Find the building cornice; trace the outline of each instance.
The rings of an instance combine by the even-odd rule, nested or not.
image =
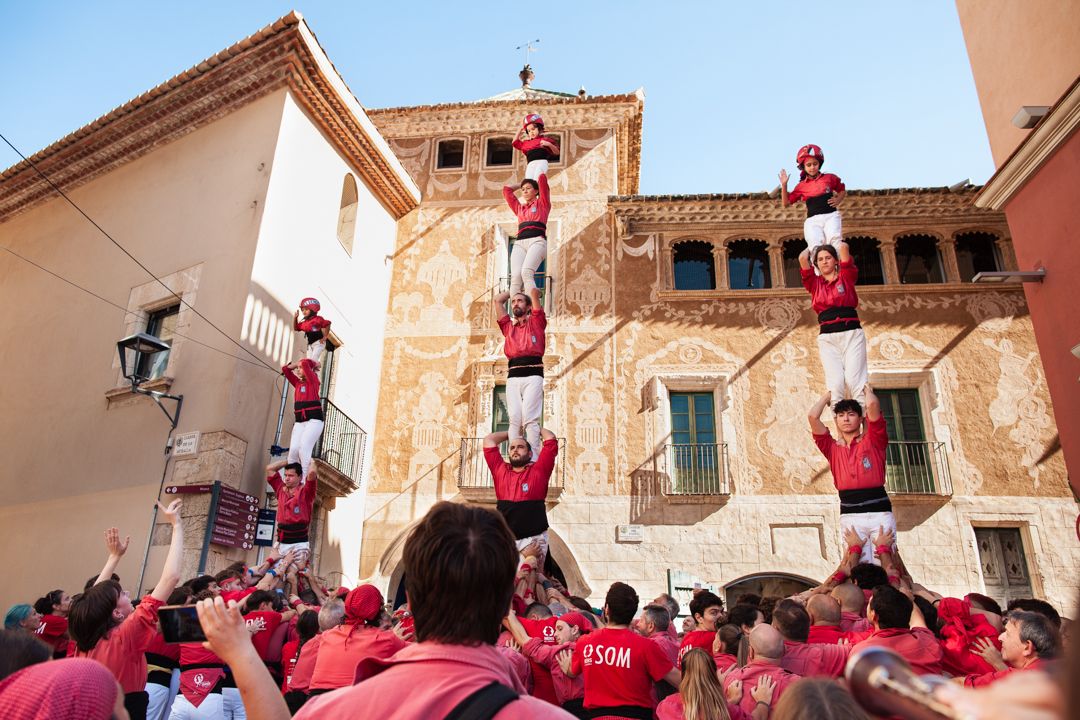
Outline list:
[[[256,33],[117,108],[33,155],[30,160],[65,193],[213,122],[266,95],[287,88],[393,215],[398,219],[419,204],[419,190],[336,71],[299,13],[293,12]],[[54,191],[25,160],[0,173],[0,222],[23,212],[54,196]]]
[[[977,207],[1002,210],[1053,154],[1080,126],[1080,76],[1024,140],[1002,164],[982,189],[975,201]]]
[[[464,134],[478,134],[496,131],[515,132],[527,112],[536,111],[542,114],[548,127],[552,130],[570,128],[577,130],[604,129],[613,128],[616,134],[619,171],[619,193],[630,194],[637,192],[639,186],[644,92],[639,90],[633,93],[586,98],[557,98],[541,100],[506,100],[390,108],[368,110],[368,115],[385,137],[394,139],[426,138]]]
[[[804,210],[797,206],[782,207],[779,198],[772,198],[766,193],[744,194],[661,196],[613,196],[609,198],[609,206],[619,224],[628,225],[635,231],[650,231],[661,225],[700,226],[705,227],[732,224],[743,226],[765,223],[779,223],[800,227],[804,217]],[[962,216],[967,221],[979,219],[989,222],[1004,222],[1004,217],[994,210],[975,208],[972,201],[978,188],[969,188],[955,192],[942,188],[908,188],[880,190],[850,190],[841,209],[845,223],[939,220]]]

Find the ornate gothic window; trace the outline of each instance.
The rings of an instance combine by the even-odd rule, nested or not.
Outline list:
[[[731,290],[754,289],[763,289],[771,287],[771,277],[768,251],[766,242],[759,240],[745,239],[728,242],[728,254],[729,286]]]
[[[928,235],[915,234],[897,238],[895,249],[900,282],[906,284],[944,283],[944,275],[936,238]]]
[[[990,233],[980,232],[969,232],[956,235],[956,255],[960,278],[962,282],[970,282],[976,273],[986,271],[1000,271],[1002,267],[996,245],[997,236]]]
[[[673,261],[674,289],[679,290],[711,290],[716,288],[716,277],[712,243],[695,240],[677,242],[673,248]]]

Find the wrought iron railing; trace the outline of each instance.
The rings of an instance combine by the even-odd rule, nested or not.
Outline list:
[[[461,438],[460,460],[458,471],[458,488],[474,489],[493,488],[493,478],[484,458],[483,438]],[[565,456],[566,438],[558,438],[559,450],[552,475],[549,482],[549,488],[563,488],[565,468]],[[505,446],[499,449],[505,460]]]
[[[730,474],[728,468],[727,443],[722,443],[665,444],[663,456],[666,495],[691,495],[724,496],[730,494]]]
[[[893,494],[923,494],[952,495],[951,480],[944,443],[933,441],[890,441],[886,451],[886,489]]]
[[[314,448],[313,457],[320,459],[351,479],[358,485],[361,479],[363,460],[367,434],[359,425],[329,400],[323,398],[324,410],[324,429],[321,437]]]

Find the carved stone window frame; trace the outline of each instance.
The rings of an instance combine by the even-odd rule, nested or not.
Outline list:
[[[468,172],[468,162],[470,146],[470,138],[466,135],[452,135],[434,139],[433,149],[431,163],[431,172],[434,174],[447,174]],[[463,141],[463,150],[462,163],[461,167],[438,168],[439,148],[440,142],[458,140]]]
[[[729,411],[732,403],[730,388],[731,378],[728,374],[706,370],[674,371],[660,370],[648,378],[642,391],[644,396],[652,395],[652,402],[646,405],[646,422],[648,426],[645,434],[646,450],[649,455],[660,455],[665,445],[670,444],[672,432],[670,398],[671,392],[712,392],[714,402],[714,421],[718,444],[727,443],[729,455],[734,456],[738,452],[734,419]]]

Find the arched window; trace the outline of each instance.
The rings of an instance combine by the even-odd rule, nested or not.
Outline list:
[[[806,247],[806,241],[800,238],[784,241],[783,246],[783,263],[786,288],[797,288],[802,286],[802,282],[800,269],[799,256]]]
[[[997,236],[993,234],[984,232],[969,232],[956,235],[956,255],[960,278],[962,282],[970,282],[976,273],[986,271],[1000,271],[1002,267],[996,245]]]
[[[771,287],[771,278],[767,245],[765,241],[749,239],[740,239],[728,243],[728,264],[730,289],[734,290],[749,289],[762,289]]]
[[[712,244],[704,241],[692,240],[676,243],[673,248],[673,264],[674,284],[675,290],[711,290],[716,288],[715,269]]]
[[[853,236],[845,239],[849,247],[849,251],[858,270],[857,285],[881,285],[885,284],[879,241],[873,237],[865,236]]]
[[[358,201],[358,195],[356,182],[352,174],[346,174],[343,183],[337,227],[337,237],[345,250],[351,257],[354,240]]]
[[[928,235],[913,234],[898,238],[895,247],[900,282],[906,284],[944,283],[944,275],[936,238]]]

